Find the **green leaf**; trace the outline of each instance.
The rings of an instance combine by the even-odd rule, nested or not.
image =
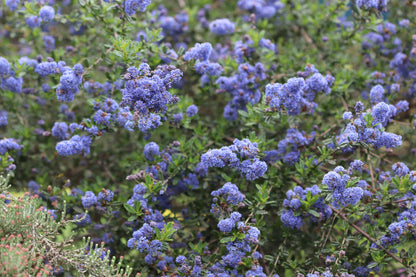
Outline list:
[[[132,207],[126,203],[123,204],[123,205],[125,209],[126,209],[128,213],[135,214],[136,214],[136,210]]]
[[[318,218],[322,217],[321,216],[317,211],[310,209],[309,208],[308,213],[309,213],[314,216]]]
[[[220,243],[226,243],[230,241],[234,241],[235,238],[231,236],[227,236],[229,237],[225,237],[220,240]]]

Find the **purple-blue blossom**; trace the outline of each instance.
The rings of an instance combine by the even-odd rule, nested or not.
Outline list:
[[[96,204],[97,202],[97,197],[94,193],[90,191],[86,191],[84,195],[84,196],[81,197],[82,204],[84,208],[88,208]]]
[[[188,107],[186,111],[187,115],[190,117],[191,117],[195,116],[198,112],[198,107],[196,105],[192,105]]]
[[[55,15],[55,11],[53,7],[46,5],[42,7],[39,12],[39,16],[44,22],[48,22],[52,21]]]
[[[217,35],[226,35],[234,33],[235,25],[235,23],[231,22],[229,19],[225,18],[221,19],[217,19],[213,21],[209,24],[209,28],[211,32]]]
[[[160,154],[158,143],[157,145],[155,142],[151,142],[147,144],[146,144],[144,148],[143,153],[147,160],[152,161],[153,161],[155,156],[160,156],[161,152]]]

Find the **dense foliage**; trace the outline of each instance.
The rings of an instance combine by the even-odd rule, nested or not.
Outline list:
[[[0,274],[7,276],[126,276],[134,274],[142,276],[412,276],[416,274],[416,172],[415,154],[416,68],[416,0],[237,0],[177,0],[3,0],[0,11]]]

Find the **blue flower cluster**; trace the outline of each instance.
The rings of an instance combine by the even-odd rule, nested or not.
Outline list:
[[[46,5],[42,7],[39,12],[39,17],[40,17],[42,21],[47,22],[51,22],[53,19],[55,15],[55,11],[53,7]]]
[[[57,153],[62,156],[67,156],[81,154],[87,155],[90,151],[90,146],[92,142],[92,138],[89,136],[82,136],[76,135],[72,137],[71,136],[70,140],[64,140],[60,142],[57,143],[56,148]]]
[[[97,197],[94,193],[90,191],[86,191],[84,195],[81,199],[82,200],[82,204],[84,208],[89,208],[96,204],[97,202]]]
[[[88,94],[96,96],[99,95],[110,95],[110,93],[116,90],[118,91],[121,90],[123,84],[123,80],[120,79],[116,81],[113,84],[107,81],[105,83],[95,82],[93,80],[85,81],[83,85],[84,89],[86,90]]]
[[[388,0],[356,0],[356,3],[357,7],[367,9],[376,9],[380,11],[386,11],[387,9],[387,4]]]
[[[353,143],[364,142],[376,148],[380,148],[384,146],[387,148],[394,148],[402,144],[402,137],[398,135],[384,131],[384,128],[391,119],[391,118],[397,114],[397,108],[393,105],[389,105],[383,102],[380,102],[372,107],[371,113],[363,112],[363,105],[361,102],[357,102],[355,110],[355,117],[349,112],[345,113],[343,118],[349,122],[341,134],[337,136],[336,140],[339,145],[343,145],[347,144],[347,146],[343,146],[343,151],[353,151],[355,148],[350,144]],[[370,115],[372,119],[371,123],[368,119]]]
[[[151,161],[157,161],[157,163],[146,168],[145,173],[151,176],[156,180],[161,180],[165,179],[166,187],[159,191],[159,195],[153,199],[159,201],[161,207],[165,208],[169,208],[171,204],[170,198],[181,193],[186,192],[191,189],[196,189],[199,185],[198,177],[206,175],[207,168],[200,164],[196,164],[194,171],[183,170],[179,171],[177,175],[175,175],[176,183],[172,183],[172,176],[169,176],[169,166],[174,166],[173,159],[178,157],[181,153],[177,147],[181,145],[176,141],[161,151],[156,152],[156,148],[159,149],[156,143],[151,142],[146,148],[143,153],[146,159],[151,156],[149,151],[153,151]]]
[[[201,82],[209,77],[207,76],[218,76],[223,72],[223,67],[219,64],[215,62],[211,62],[210,59],[212,51],[212,47],[210,43],[201,43],[203,44],[196,43],[194,47],[190,48],[184,55],[183,58],[185,61],[196,60],[195,69],[197,73],[202,75]]]
[[[165,114],[167,110],[167,105],[177,103],[179,98],[171,95],[168,91],[172,86],[180,80],[182,76],[182,72],[173,66],[168,65],[158,66],[152,73],[148,64],[142,63],[139,68],[131,67],[127,70],[125,77],[125,88],[121,90],[122,94],[122,100],[120,106],[129,108],[135,115],[130,128],[137,126],[140,131],[144,132],[148,132],[148,130],[157,128],[160,124],[161,117],[158,114]]]
[[[235,25],[235,24],[228,19],[226,18],[222,18],[224,19],[217,19],[213,21],[209,24],[209,28],[212,33],[218,35],[228,35],[234,33]]]
[[[61,71],[63,75],[60,78],[60,84],[56,90],[56,94],[59,101],[66,102],[73,102],[75,94],[77,94],[79,90],[78,86],[82,83],[82,74],[84,71],[82,65],[78,64],[73,66],[73,70],[66,68],[62,71]]]
[[[143,153],[147,160],[152,161],[154,160],[154,156],[160,156],[159,145],[154,142],[151,142],[145,145]]]
[[[20,77],[16,77],[15,73],[9,63],[8,60],[3,57],[0,57],[0,88],[4,90],[8,90],[15,93],[21,93],[22,91],[23,79]]]
[[[229,213],[229,217],[224,218],[219,221],[218,226],[221,232],[227,233],[234,232],[241,234],[240,238],[228,242],[226,246],[226,253],[222,256],[220,261],[210,267],[207,276],[233,276],[238,275],[238,268],[245,259],[257,259],[262,256],[257,252],[253,252],[251,245],[255,245],[259,243],[260,230],[256,227],[247,225],[241,220],[242,216],[239,212],[233,211],[233,207],[231,206],[224,210],[224,215]],[[217,202],[217,197],[220,197],[236,208],[235,204],[241,203],[244,197],[238,190],[238,189],[234,184],[226,183],[219,191],[212,191],[213,201]],[[266,276],[263,272],[262,267],[258,266],[251,269],[257,274],[254,276]],[[211,209],[211,210],[217,218],[218,214],[216,209]]]
[[[46,77],[45,76],[59,73],[63,73],[66,63],[62,61],[58,62],[58,63],[52,60],[54,59],[48,58],[49,59],[45,62],[41,62],[38,64],[34,64],[34,69],[37,74],[42,77]]]
[[[7,111],[4,110],[0,110],[0,127],[5,126],[7,126],[8,122]]]
[[[23,145],[20,145],[18,140],[11,138],[4,138],[0,140],[0,155],[4,155],[6,152],[19,150],[23,148]]]
[[[97,198],[98,201],[103,201],[110,202],[114,198],[114,194],[111,190],[107,189],[101,189],[103,190],[99,192]]]
[[[266,157],[263,159],[268,162],[275,162],[282,159],[285,164],[293,165],[298,162],[301,154],[301,150],[306,146],[310,144],[314,139],[317,133],[313,132],[309,135],[305,134],[305,132],[300,132],[299,130],[293,128],[287,129],[285,139],[279,141],[277,150],[265,151]]]
[[[313,65],[307,65],[304,72],[299,72],[297,77],[291,78],[283,85],[279,83],[273,84],[269,84],[266,86],[265,101],[266,105],[269,105],[272,110],[277,111],[281,111],[283,107],[289,115],[297,115],[304,111],[311,113],[313,113],[317,105],[313,100],[314,100],[316,93],[323,92],[328,95],[331,91],[331,88],[335,80],[331,75],[326,75],[324,78]]]
[[[73,219],[79,228],[80,227],[84,227],[90,224],[91,222],[91,218],[89,214],[81,213],[82,214],[78,214],[74,215]]]
[[[224,183],[223,187],[211,193],[211,196],[213,196],[213,202],[214,202],[211,206],[210,212],[216,216],[214,217],[220,217],[218,216],[223,215],[235,206],[240,206],[245,197],[245,195],[241,193],[236,185],[229,182],[225,184]]]
[[[292,229],[300,229],[304,223],[304,219],[309,218],[314,222],[315,222],[327,219],[332,215],[332,211],[328,205],[324,204],[324,200],[323,197],[320,197],[321,190],[316,184],[310,188],[303,189],[302,187],[298,186],[291,190],[287,191],[286,195],[286,199],[283,201],[283,205],[286,209],[282,212],[281,216],[281,220],[284,225]],[[313,201],[311,207],[315,212],[319,214],[319,218],[309,212],[303,209],[303,201],[308,201]]]
[[[256,20],[269,19],[270,19],[277,14],[276,13],[284,7],[284,4],[279,0],[239,0],[237,3],[238,8],[244,10],[251,12],[249,13],[254,13],[256,17],[255,16]],[[248,20],[248,18],[244,19]]]
[[[180,42],[181,38],[183,38],[183,34],[188,30],[188,26],[189,18],[187,11],[183,10],[174,16],[168,16],[168,10],[162,5],[161,5],[151,12],[153,17],[150,22],[153,26],[157,26],[162,29],[161,35],[166,38],[172,39],[176,43],[175,48],[178,49],[182,47],[186,50],[186,44]]]
[[[336,207],[341,207],[349,205],[356,205],[364,195],[364,189],[360,186],[367,185],[366,182],[362,183],[357,183],[355,187],[354,182],[350,182],[351,178],[347,171],[340,167],[335,171],[331,171],[325,175],[321,183],[329,188],[328,189],[332,192],[332,204]]]
[[[238,73],[230,77],[220,76],[216,82],[218,84],[220,91],[227,92],[234,98],[225,106],[223,115],[227,120],[233,121],[237,119],[238,115],[238,110],[246,110],[246,106],[250,104],[254,105],[260,101],[261,95],[259,89],[259,81],[266,79],[265,69],[262,63],[257,63],[253,66],[247,63],[241,63],[238,68]]]
[[[69,130],[68,125],[64,122],[55,122],[53,127],[52,130],[52,135],[58,139],[59,140],[66,140],[69,136]]]
[[[138,8],[140,12],[144,12],[147,6],[150,5],[151,1],[152,0],[125,0],[123,3],[123,7],[126,14],[130,16],[133,16],[136,12]]]
[[[186,111],[187,116],[191,117],[195,116],[198,112],[198,107],[196,105],[192,105],[188,107]]]
[[[258,156],[259,152],[257,143],[253,143],[246,139],[241,140],[235,139],[233,145],[219,149],[211,149],[201,156],[201,164],[206,167],[217,167],[221,168],[227,166],[237,169],[241,174],[244,177],[248,180],[254,180],[264,175],[267,170],[267,165],[264,161],[260,161]],[[239,159],[245,159],[242,161]]]
[[[157,210],[153,209],[146,204],[148,200],[143,197],[147,190],[143,184],[137,184],[133,190],[133,197],[126,203],[133,206],[135,201],[140,201],[140,206],[145,215],[143,219],[144,223],[140,228],[133,232],[133,237],[127,241],[127,246],[132,249],[136,249],[147,254],[145,258],[145,262],[150,265],[155,264],[162,265],[166,265],[166,263],[161,263],[162,259],[166,262],[171,261],[171,257],[164,255],[162,251],[162,243],[158,240],[153,238],[156,233],[155,228],[162,232],[166,224],[163,215]]]

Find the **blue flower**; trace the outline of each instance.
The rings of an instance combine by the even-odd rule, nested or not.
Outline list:
[[[146,8],[151,2],[151,0],[125,0],[123,3],[124,10],[127,15],[131,16],[135,14],[138,8],[140,10],[138,11],[144,12]]]
[[[104,201],[109,202],[113,199],[114,195],[114,194],[111,190],[107,189],[104,189],[98,193],[98,195],[97,200],[100,201]]]
[[[69,134],[68,129],[68,125],[64,122],[55,122],[53,127],[52,130],[52,135],[58,139],[60,140],[64,140],[68,138]]]
[[[92,206],[97,203],[97,198],[95,194],[94,193],[90,191],[86,191],[84,196],[81,197],[82,204],[84,208],[88,208]]]
[[[231,232],[232,230],[235,226],[235,221],[233,219],[229,218],[221,220],[218,224],[218,227],[222,232],[227,233]]]
[[[26,22],[28,26],[32,29],[40,27],[41,23],[41,18],[37,16],[32,16],[27,18],[26,17]]]
[[[226,18],[222,19],[219,19],[215,20],[209,24],[209,28],[211,32],[217,35],[225,35],[234,33],[235,25],[235,24],[228,19]]]
[[[212,51],[212,47],[210,43],[206,42],[206,43],[199,44],[201,43],[196,43],[194,47],[190,48],[184,55],[183,58],[185,61],[189,61],[193,59],[201,61],[207,61],[210,57]]]
[[[146,144],[144,148],[143,153],[147,160],[152,161],[154,160],[154,156],[160,156],[159,147],[155,142],[151,142],[147,144]]]
[[[7,113],[5,110],[0,110],[0,127],[2,126],[6,126],[8,124],[8,120]]]
[[[192,105],[188,107],[186,112],[189,117],[191,117],[195,116],[198,112],[198,107],[194,105]]]
[[[39,14],[40,18],[45,22],[49,22],[53,20],[55,13],[54,8],[50,6],[46,5],[40,9]]]

